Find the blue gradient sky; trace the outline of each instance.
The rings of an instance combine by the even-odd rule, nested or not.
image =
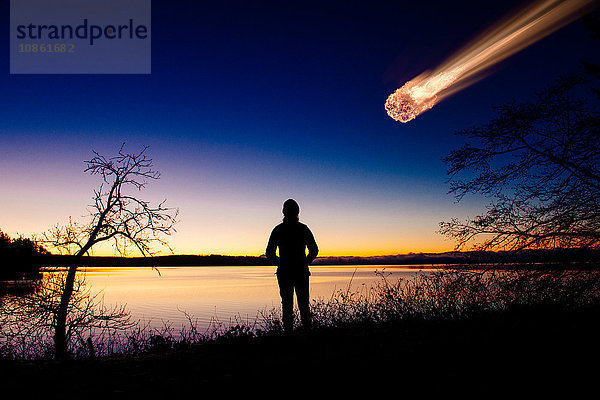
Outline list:
[[[388,118],[383,107],[388,94],[425,69],[432,68],[482,30],[526,2],[422,1],[383,1],[376,4],[344,2],[275,2],[223,1],[210,7],[193,0],[154,1],[152,5],[152,75],[9,75],[9,1],[2,2],[0,74],[0,229],[12,235],[41,233],[53,225],[84,215],[97,181],[83,174],[84,162],[94,150],[108,154],[116,152],[123,141],[131,151],[147,145],[163,178],[149,185],[145,196],[180,208],[181,220],[171,241],[176,253],[262,255],[270,229],[281,220],[281,203],[290,196],[300,202],[301,218],[313,231],[324,255],[368,255],[451,250],[455,244],[436,233],[439,221],[478,213],[485,199],[467,199],[457,205],[447,193],[445,166],[440,159],[463,141],[452,133],[490,119],[494,106],[513,99],[526,99],[564,73],[580,70],[579,60],[597,58],[597,44],[578,20],[500,64],[494,74],[445,101],[406,125]],[[96,253],[110,254],[110,247]]]

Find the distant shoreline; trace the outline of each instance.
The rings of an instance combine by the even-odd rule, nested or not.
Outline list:
[[[166,255],[168,256],[140,257],[88,256],[82,259],[81,266],[143,267],[158,266],[272,266],[265,256],[238,256],[216,255]],[[439,254],[415,254],[386,256],[356,257],[352,256],[342,257],[319,257],[311,264],[314,266],[341,265],[433,265],[463,263],[466,257],[457,254],[441,253]],[[45,255],[38,257],[38,264],[44,267],[74,265],[74,257],[65,255]]]
[[[379,267],[383,269],[388,268],[392,269],[427,270],[434,270],[461,266],[461,264],[442,264],[440,265],[430,264],[344,264],[320,264],[316,265],[310,265],[310,269],[321,268],[353,268],[366,269]],[[81,270],[92,270],[96,269],[101,270],[106,269],[110,270],[125,269],[146,269],[150,268],[154,269],[173,268],[271,268],[275,269],[277,266],[267,265],[164,265],[160,266],[140,265],[133,266],[121,265],[85,265],[78,268]],[[51,272],[63,270],[68,270],[68,266],[52,266],[42,267],[39,272]]]
[[[418,266],[423,269],[430,265],[435,268],[439,268],[445,265],[472,265],[497,263],[501,264],[518,263],[548,263],[553,264],[591,262],[597,263],[600,253],[592,250],[561,249],[557,250],[526,250],[518,252],[455,252],[433,253],[414,253],[393,255],[371,256],[339,256],[319,257],[313,262],[312,266],[357,265],[385,265]],[[140,257],[91,256],[86,257],[80,262],[81,266],[129,267],[176,266],[272,266],[265,256],[194,255],[164,255],[166,256]],[[42,267],[57,267],[74,265],[75,257],[67,255],[51,255],[36,256],[36,263]]]

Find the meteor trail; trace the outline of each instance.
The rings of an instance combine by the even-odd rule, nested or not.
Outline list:
[[[485,70],[573,21],[584,11],[591,6],[594,0],[541,0],[507,19],[457,52],[433,71],[426,71],[409,81],[389,96],[385,104],[385,108],[389,116],[395,120],[406,123],[431,108],[445,98],[463,89],[478,79]]]

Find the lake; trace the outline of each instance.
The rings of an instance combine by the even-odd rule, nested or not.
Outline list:
[[[226,325],[240,320],[247,323],[253,323],[261,311],[279,310],[280,301],[274,267],[257,266],[253,267],[162,267],[158,270],[147,267],[113,268],[94,267],[84,269],[79,273],[85,280],[92,293],[100,293],[106,306],[125,304],[133,319],[158,329],[169,323],[176,332],[189,325],[187,314],[194,322],[200,332],[207,330],[215,320]],[[311,298],[329,299],[334,292],[341,290],[367,290],[383,280],[374,271],[383,272],[392,280],[409,278],[422,271],[418,266],[363,265],[357,266],[311,266]]]

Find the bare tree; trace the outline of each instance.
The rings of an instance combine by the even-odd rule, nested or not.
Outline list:
[[[458,132],[469,140],[462,148],[450,152],[444,160],[449,167],[451,191],[459,202],[466,194],[482,194],[489,197],[491,201],[484,214],[462,221],[456,219],[441,223],[441,233],[457,239],[457,250],[468,246],[480,250],[498,249],[509,250],[532,248],[600,248],[600,115],[598,111],[598,99],[590,89],[588,80],[581,76],[572,76],[558,81],[555,85],[539,94],[533,101],[506,104],[497,108],[497,117],[478,127]]]
[[[68,225],[63,226],[57,225],[43,235],[42,242],[64,253],[74,255],[74,263],[69,268],[57,313],[54,340],[56,356],[60,358],[66,357],[66,325],[69,302],[73,293],[76,272],[84,256],[89,254],[94,245],[106,242],[112,243],[119,254],[126,255],[131,247],[136,248],[143,256],[155,254],[154,245],[166,246],[170,251],[166,238],[173,232],[178,213],[178,209],[164,207],[164,201],[155,206],[139,198],[138,194],[146,185],[149,180],[159,179],[160,174],[153,169],[152,159],[146,155],[147,146],[137,153],[126,153],[122,144],[116,156],[108,158],[96,152],[92,158],[86,162],[85,172],[103,178],[99,188],[95,190],[93,202],[88,208],[89,213],[87,222],[81,223],[74,222],[70,219]]]

